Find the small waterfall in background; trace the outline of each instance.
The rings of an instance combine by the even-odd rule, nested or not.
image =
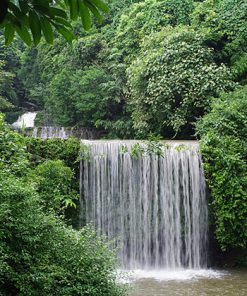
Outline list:
[[[26,135],[31,136],[37,138],[47,139],[54,138],[67,139],[70,137],[76,137],[79,139],[92,139],[99,138],[102,132],[85,127],[67,127],[47,126],[43,126],[35,127],[34,124],[37,112],[27,112],[18,117],[17,121],[12,124],[13,128],[18,130],[25,129]]]
[[[45,126],[41,127],[36,127],[34,128],[32,133],[32,137],[36,137],[45,139],[54,138],[67,139],[70,137],[76,137],[80,139],[93,139],[99,137],[99,133],[90,129],[81,127],[82,128],[65,127]]]
[[[38,112],[27,112],[17,118],[17,121],[12,124],[13,127],[18,129],[25,128],[32,128],[34,127],[34,123],[37,113]]]
[[[84,141],[81,143],[88,145],[88,159],[81,162],[81,183],[82,195],[81,199],[82,207],[81,212],[87,223],[92,222],[99,233],[115,240],[115,245],[119,250],[119,258],[122,267],[128,269],[156,269],[163,268],[168,269],[191,268],[197,269],[206,267],[207,261],[207,240],[208,220],[207,205],[205,189],[205,182],[199,148],[196,142],[183,145],[179,142],[169,143],[169,148],[164,145],[163,156],[154,155],[142,155],[136,159],[129,153],[136,141]]]
[[[55,138],[68,139],[71,133],[63,127],[44,126],[42,127],[35,127],[33,130],[32,136],[35,137],[43,138],[44,139]]]

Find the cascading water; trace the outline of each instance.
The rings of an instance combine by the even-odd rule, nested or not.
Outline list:
[[[198,269],[206,266],[207,228],[207,206],[205,190],[205,181],[197,142],[191,143],[182,146],[179,142],[169,143],[169,147],[164,145],[162,157],[154,154],[141,155],[136,159],[129,153],[135,141],[82,141],[89,146],[88,159],[81,162],[82,214],[85,213],[86,222],[93,222],[99,234],[103,234],[111,239],[115,239],[115,243],[119,251],[119,259],[123,268],[132,269],[140,269],[163,268],[171,269],[182,268],[194,268]]]
[[[45,139],[54,138],[67,139],[70,137],[76,137],[82,139],[93,139],[98,136],[97,132],[95,132],[87,128],[82,128],[84,127],[79,128],[63,127],[47,126],[43,126],[41,127],[35,127],[33,130],[32,137],[36,137]]]
[[[32,135],[34,137],[39,137],[44,139],[55,138],[67,139],[70,135],[67,130],[63,127],[43,126],[45,127],[38,127],[34,128]]]
[[[34,123],[37,113],[38,112],[27,112],[19,116],[19,117],[16,122],[15,122],[11,125],[15,128],[32,128],[34,127]]]

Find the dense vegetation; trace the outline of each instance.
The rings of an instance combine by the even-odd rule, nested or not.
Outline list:
[[[246,230],[247,224],[247,165],[246,161],[247,157],[247,86],[244,87],[237,89],[234,92],[222,95],[219,99],[214,102],[211,112],[205,116],[198,124],[198,131],[201,137],[201,147],[204,158],[204,165],[208,176],[208,182],[212,193],[211,204],[214,214],[216,226],[216,236],[223,249],[230,247],[237,247],[246,248],[247,234]]]
[[[93,230],[87,227],[77,231],[66,225],[63,219],[63,207],[73,205],[72,196],[73,196],[72,183],[73,171],[60,160],[47,160],[33,168],[29,161],[29,154],[26,147],[25,138],[9,129],[4,122],[1,114],[0,123],[0,153],[1,157],[0,168],[0,295],[53,295],[122,295],[122,290],[115,284],[114,265],[114,254],[110,251],[109,247],[103,239],[97,238]]]
[[[92,128],[103,132],[105,137],[114,138],[139,138],[144,139],[151,136],[165,138],[200,138],[206,173],[211,192],[211,207],[216,237],[223,250],[237,247],[246,248],[247,243],[246,232],[246,190],[247,184],[246,159],[247,43],[247,2],[243,0],[223,0],[185,1],[173,0],[117,1],[109,1],[110,12],[100,26],[97,21],[88,32],[82,31],[80,21],[72,22],[72,30],[77,37],[70,46],[61,35],[55,35],[54,44],[49,46],[43,39],[38,46],[27,48],[17,39],[10,47],[4,47],[4,36],[0,36],[0,111],[4,111],[9,122],[13,121],[24,108],[40,110],[37,121],[40,125],[72,126]],[[63,153],[63,147],[57,154],[54,142],[31,141],[28,145],[29,151],[33,151],[29,165],[34,167],[44,160],[63,160],[68,167],[72,162]],[[74,191],[76,178],[72,176],[72,186],[64,190],[58,200],[66,200],[67,190]],[[26,160],[18,165],[19,173],[25,171]],[[40,197],[45,186],[43,182],[37,190]],[[47,167],[38,166],[40,178]],[[64,164],[57,162],[57,174]],[[77,150],[75,142],[73,150],[71,155]],[[69,169],[66,175],[71,176]],[[49,201],[45,201],[48,208]]]
[[[192,137],[194,133],[194,122],[209,110],[211,101],[223,91],[231,91],[237,82],[245,85],[247,69],[246,44],[246,2],[241,0],[201,1],[154,0],[138,1],[124,0],[120,5],[117,0],[109,2],[111,12],[105,19],[102,25],[95,24],[88,32],[81,32],[81,24],[75,20],[73,30],[78,37],[71,46],[60,36],[55,39],[53,47],[42,42],[39,46],[26,49],[17,42],[7,49],[1,46],[3,79],[2,86],[12,83],[13,93],[18,94],[15,98],[7,93],[4,99],[16,106],[25,106],[30,103],[42,111],[39,117],[39,124],[43,123],[64,126],[84,126],[106,131],[109,137],[127,138],[132,137],[146,138],[149,133],[156,134],[166,138],[175,137]],[[15,65],[10,64],[10,55],[13,51]],[[5,104],[4,110],[10,106]]]

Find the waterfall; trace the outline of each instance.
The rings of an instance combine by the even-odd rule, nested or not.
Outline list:
[[[36,127],[34,128],[32,133],[32,137],[36,137],[45,139],[54,138],[67,139],[70,137],[76,137],[80,139],[93,139],[98,137],[99,133],[88,128],[82,128],[84,127],[79,128],[65,127],[45,126],[41,127]]]
[[[62,127],[44,126],[42,127],[38,127],[34,128],[32,136],[35,137],[39,137],[45,139],[52,138],[56,138],[67,139],[70,135],[69,131]]]
[[[171,142],[163,146],[163,156],[147,153],[136,158],[132,156],[130,152],[136,142],[132,141],[83,141],[84,145],[88,145],[87,158],[81,162],[81,212],[87,223],[92,222],[98,232],[114,240],[115,246],[119,251],[119,258],[121,266],[128,269],[136,269],[165,268],[169,269],[184,268],[194,268],[198,269],[206,266],[207,260],[207,239],[208,219],[204,177],[198,144],[192,141],[184,144],[177,142]]]
[[[38,112],[27,112],[19,116],[19,117],[16,122],[15,122],[11,125],[15,128],[32,128],[34,127],[34,123],[37,113]]]

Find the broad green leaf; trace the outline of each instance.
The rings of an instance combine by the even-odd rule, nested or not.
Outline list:
[[[40,18],[41,28],[45,38],[48,43],[52,44],[54,39],[54,36],[51,24],[50,23],[47,18],[43,17]]]
[[[32,42],[30,34],[27,28],[28,27],[26,27],[21,23],[22,24],[18,25],[15,27],[16,31],[22,40],[29,46],[33,43]]]
[[[99,0],[91,0],[92,3],[100,10],[106,13],[110,12],[109,11],[109,8],[103,1]]]
[[[11,2],[10,1],[8,5],[9,11],[10,9],[17,18],[22,17],[23,13],[21,11],[16,5]]]
[[[103,21],[102,15],[100,14],[98,10],[94,5],[87,1],[86,0],[87,5],[93,14],[96,18],[99,23],[101,24]]]
[[[40,42],[41,36],[41,26],[39,18],[35,11],[30,11],[29,14],[29,23],[33,38],[34,42],[35,46],[36,45]]]
[[[67,15],[65,11],[64,10],[53,7],[50,7],[50,11],[53,16],[57,16],[62,18],[67,19]]]
[[[15,29],[13,25],[9,23],[7,23],[5,27],[5,33],[4,31],[5,40],[5,44],[8,45],[12,42],[14,37],[15,31]]]
[[[28,12],[29,8],[28,4],[28,0],[20,0],[18,1],[19,5],[19,6],[21,10],[24,14]]]
[[[64,19],[59,17],[56,17],[54,20],[55,22],[63,25],[67,27],[73,28],[72,27],[71,23]]]
[[[52,17],[52,14],[50,10],[49,6],[39,5],[34,5],[34,9],[38,12],[43,15],[46,15]]]
[[[76,20],[78,17],[79,8],[78,10],[78,4],[77,0],[68,0],[70,9],[70,17],[72,20]]]
[[[81,17],[82,23],[83,26],[85,30],[89,30],[92,24],[92,20],[89,9],[85,4],[84,1],[82,1],[78,0],[79,8],[79,12]]]
[[[73,33],[69,30],[63,26],[59,25],[55,25],[56,28],[59,33],[63,35],[67,42],[71,43],[72,41],[75,37]]]

